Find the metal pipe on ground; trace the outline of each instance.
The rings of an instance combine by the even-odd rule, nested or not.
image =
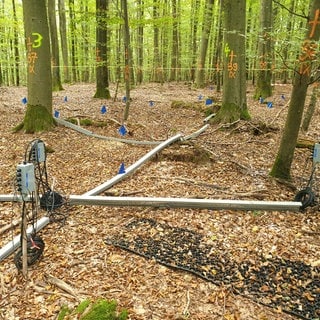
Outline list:
[[[84,196],[92,196],[97,195],[110,188],[115,184],[121,181],[131,174],[136,170],[148,160],[151,158],[157,153],[166,147],[175,142],[181,140],[182,136],[181,134],[177,134],[163,142],[154,148],[146,154],[136,162],[127,168],[123,174],[119,174],[104,183],[85,193]]]
[[[239,200],[200,199],[180,198],[167,198],[145,197],[129,197],[91,196],[85,195],[79,196],[75,195],[71,195],[69,199],[71,205],[90,205],[113,206],[123,207],[126,206],[152,207],[169,208],[195,208],[200,209],[223,210],[223,209],[251,211],[255,210],[278,211],[297,211],[301,208],[302,204],[301,202],[287,201],[261,201]]]

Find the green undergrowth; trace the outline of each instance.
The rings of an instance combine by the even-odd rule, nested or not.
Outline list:
[[[117,310],[117,303],[113,300],[109,301],[104,299],[99,299],[95,301],[91,301],[90,298],[82,301],[79,305],[72,309],[71,309],[66,305],[62,306],[58,316],[57,320],[72,320],[76,319],[85,320],[126,320],[128,316],[127,310],[121,310],[119,313]]]

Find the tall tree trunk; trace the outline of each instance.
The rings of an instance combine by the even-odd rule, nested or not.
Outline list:
[[[15,21],[14,28],[14,39],[13,43],[14,43],[15,69],[15,83],[18,87],[20,84],[20,75],[19,68],[20,62],[19,43],[19,37],[17,29],[18,21],[16,11],[15,0],[12,0],[13,15],[14,23]]]
[[[272,42],[271,38],[272,26],[272,12],[273,14],[272,5],[272,0],[262,0],[261,3],[260,22],[261,20],[260,33],[260,37],[258,46],[259,64],[259,68],[257,76],[257,81],[254,95],[256,99],[260,98],[260,97],[264,99],[272,95],[272,87],[271,83],[272,77],[272,73],[271,69],[272,65]]]
[[[221,73],[222,67],[221,63],[222,61],[222,45],[223,41],[222,22],[222,8],[220,5],[219,7],[218,21],[216,24],[218,30],[217,32],[215,46],[215,53],[213,56],[213,62],[212,64],[215,71],[214,76],[214,81],[216,85],[216,91],[219,92],[221,91],[222,81],[222,71]]]
[[[205,64],[207,52],[210,33],[213,17],[213,8],[214,0],[207,0],[206,3],[204,14],[203,22],[203,26],[201,40],[199,57],[197,70],[196,75],[196,83],[197,87],[202,88],[205,86]]]
[[[160,32],[158,24],[159,14],[159,1],[157,0],[153,0],[153,19],[154,23],[153,34],[153,73],[152,80],[155,82],[159,82],[163,83],[164,79],[163,78],[163,69],[161,65],[160,52]]]
[[[143,52],[144,42],[144,27],[142,23],[142,22],[140,22],[138,26],[137,33],[137,47],[138,45],[137,54],[137,83],[141,84],[143,81],[143,68],[144,56]],[[138,17],[137,15],[138,21],[141,21],[144,15],[144,1],[142,0],[138,0]]]
[[[109,81],[108,70],[107,63],[108,65],[107,52],[107,24],[106,19],[108,7],[108,0],[96,0],[96,22],[97,20],[96,29],[96,64],[97,62],[96,70],[96,92],[94,96],[96,98],[103,98],[110,99],[111,97],[109,89]]]
[[[289,56],[289,54],[292,44],[291,46],[292,40],[292,36],[295,29],[294,26],[294,20],[292,19],[288,19],[286,28],[287,32],[286,43],[288,44],[283,47],[283,63],[286,64],[288,60]],[[284,68],[286,69],[283,72],[283,76],[282,83],[284,84],[288,84],[289,72],[288,68]],[[289,10],[289,12],[295,12],[295,8],[296,2],[295,0],[291,0],[291,4]]]
[[[178,69],[179,57],[179,42],[178,27],[178,23],[177,0],[172,0],[172,16],[173,20],[172,29],[172,41],[171,60],[171,64],[170,81],[174,81],[177,80]]]
[[[66,17],[65,0],[58,0],[59,21],[60,40],[61,42],[61,50],[63,62],[63,70],[64,82],[68,83],[70,82],[70,78],[68,52],[67,30],[66,25],[67,25],[66,21]]]
[[[74,10],[75,5],[74,4],[74,0],[69,0],[69,14],[70,28],[71,48],[71,56],[72,76],[72,80],[77,83],[78,79],[77,65],[78,60],[76,55],[77,53],[77,48],[76,50],[77,45],[76,40],[76,33],[75,35],[76,29],[76,20]]]
[[[294,155],[295,148],[301,123],[308,86],[310,82],[311,74],[315,66],[318,66],[317,58],[318,48],[317,42],[320,36],[320,28],[319,24],[320,10],[320,0],[313,0],[311,3],[310,15],[307,24],[307,33],[304,41],[302,45],[300,56],[295,71],[294,79],[289,107],[285,125],[280,144],[277,155],[270,174],[271,176],[287,180],[291,180],[291,167]]]
[[[131,66],[130,41],[129,24],[128,13],[127,0],[123,0],[121,1],[122,5],[124,24],[124,38],[125,60],[125,68],[124,73],[126,97],[126,103],[124,115],[123,120],[125,121],[127,120],[129,116],[130,100],[130,86],[131,82],[130,78],[131,74],[130,70]]]
[[[61,83],[60,68],[59,47],[57,27],[56,18],[56,1],[54,0],[48,0],[48,16],[50,29],[51,47],[51,52],[52,74],[52,87],[53,91],[58,91],[63,90],[62,84]]]
[[[319,85],[317,84],[316,83],[313,87],[311,96],[310,101],[308,107],[304,113],[304,116],[302,124],[301,129],[303,132],[307,132],[309,128],[310,123],[314,113],[318,99],[319,93]]]
[[[82,13],[81,32],[82,39],[81,45],[82,51],[81,55],[82,59],[77,60],[82,64],[81,81],[85,82],[89,82],[90,76],[90,71],[88,65],[88,58],[90,54],[89,51],[89,41],[90,35],[89,30],[90,24],[88,23],[89,19],[89,18],[88,0],[81,0],[80,3],[80,10]]]
[[[245,48],[245,40],[246,30],[245,26],[246,20],[246,0],[224,0],[223,6],[224,12],[224,60],[223,83],[223,90],[222,105],[215,118],[214,119],[215,122],[230,123],[240,119],[249,119],[250,117],[247,107],[246,96],[246,71]]]
[[[192,60],[190,74],[190,79],[193,83],[195,80],[196,69],[197,55],[197,47],[198,49],[197,40],[197,36],[199,20],[199,13],[198,15],[200,4],[200,0],[192,0],[191,9],[191,19],[190,23],[191,27],[191,32],[190,51],[192,54]]]
[[[50,52],[50,43],[48,23],[46,6],[44,0],[23,0],[23,11],[26,41],[28,68],[27,82],[28,92],[28,102],[23,124],[23,128],[27,134],[51,129],[54,124],[52,113],[52,86]]]

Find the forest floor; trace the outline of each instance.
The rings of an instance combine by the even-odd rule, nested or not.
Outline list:
[[[309,208],[302,212],[251,210],[247,211],[198,209],[90,206],[70,205],[59,209],[57,213],[65,216],[65,223],[52,222],[38,233],[45,242],[44,256],[28,269],[28,276],[25,280],[15,266],[12,255],[0,263],[0,320],[55,319],[62,305],[74,306],[85,298],[117,300],[119,309],[128,309],[130,320],[199,319],[253,320],[294,319],[320,319],[320,216],[318,207]],[[271,108],[252,99],[252,87],[248,91],[248,104],[252,120],[247,122],[240,121],[229,127],[212,124],[198,137],[183,143],[174,143],[121,182],[100,195],[126,196],[287,201],[292,201],[297,191],[305,186],[310,175],[312,163],[310,149],[297,148],[292,166],[292,183],[285,184],[270,178],[269,173],[275,159],[288,108],[291,86],[275,85]],[[25,106],[21,101],[26,95],[26,88],[1,88],[0,107],[1,120],[0,145],[0,194],[11,194],[15,192],[13,183],[17,165],[23,161],[30,142],[34,139],[42,139],[49,150],[46,161],[49,184],[63,196],[81,195],[117,175],[122,162],[126,169],[156,146],[131,144],[91,137],[62,126],[55,127],[51,132],[29,135],[11,131],[23,118]],[[130,117],[126,124],[128,132],[123,138],[118,132],[124,110],[123,90],[119,90],[118,98],[113,102],[94,98],[95,86],[86,84],[66,85],[65,90],[54,94],[54,109],[59,111],[60,118],[92,119],[94,124],[84,128],[103,136],[143,141],[163,141],[179,133],[188,136],[204,126],[206,97],[219,103],[220,95],[212,88],[196,89],[187,84],[143,84],[132,90]],[[19,233],[20,226],[3,231],[21,216],[21,203],[0,202],[0,249]],[[320,112],[318,108],[307,133],[302,137],[319,142]],[[57,280],[64,281],[72,290],[64,290]],[[100,113],[103,105],[107,107],[107,113]],[[39,218],[47,213],[42,210],[38,211]],[[115,88],[111,86],[111,94],[115,95]]]

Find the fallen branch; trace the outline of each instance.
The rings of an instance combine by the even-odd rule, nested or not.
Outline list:
[[[51,275],[45,275],[45,277],[46,281],[52,285],[56,286],[60,289],[67,293],[75,298],[80,301],[83,300],[83,297],[79,296],[75,289],[68,284],[62,280],[55,277]]]

